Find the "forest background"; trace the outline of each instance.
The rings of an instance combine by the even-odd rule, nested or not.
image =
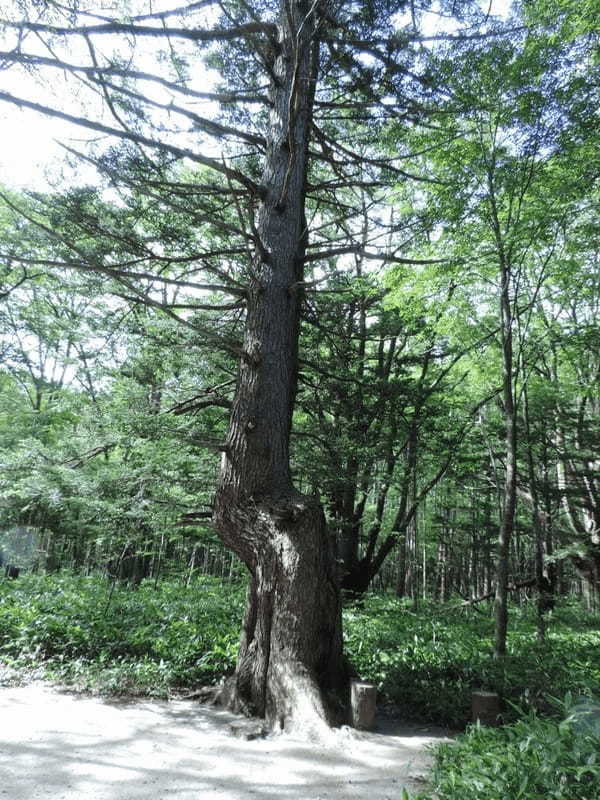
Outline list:
[[[475,3],[444,4],[362,3],[339,6],[199,2],[182,9],[89,8],[17,3],[3,13],[3,67],[41,81],[45,92],[0,91],[0,100],[90,129],[87,146],[67,145],[69,161],[95,169],[93,181],[73,184],[69,165],[52,190],[1,191],[0,545],[5,563],[35,572],[87,575],[107,574],[114,585],[147,586],[168,578],[191,587],[199,574],[242,583],[249,568],[259,616],[268,593],[255,576],[265,552],[245,533],[267,515],[277,530],[322,508],[348,608],[375,590],[409,602],[460,606],[475,616],[494,602],[493,646],[497,661],[507,656],[508,600],[534,603],[535,638],[543,646],[552,609],[570,599],[581,600],[591,622],[600,602],[599,416],[598,109],[597,11],[592,3],[545,0],[514,5],[499,16]],[[269,375],[265,343],[277,317],[261,328],[271,277],[285,273],[289,348]],[[267,466],[249,490],[227,472],[242,438],[241,458]],[[337,632],[330,601],[322,598],[319,612]],[[226,515],[230,497],[245,519],[243,526]],[[422,26],[433,13],[444,23],[431,32]],[[219,667],[232,666],[231,641]],[[247,501],[260,504],[269,499],[255,519]],[[267,703],[252,689],[252,703]]]

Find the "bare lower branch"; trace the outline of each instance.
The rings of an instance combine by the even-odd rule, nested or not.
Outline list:
[[[107,78],[116,77],[121,77],[148,82],[156,83],[173,92],[189,97],[197,99],[217,102],[225,105],[239,103],[254,103],[270,105],[270,101],[266,95],[258,93],[234,92],[204,92],[192,89],[182,84],[145,71],[111,65],[103,67],[98,65],[85,65],[77,64],[60,59],[16,51],[0,51],[0,62],[7,64],[18,64],[30,67],[40,67],[64,70],[74,73],[82,73],[92,80],[101,75]]]
[[[97,265],[86,262],[30,258],[16,254],[11,254],[11,258],[20,263],[63,269],[73,269],[78,271],[97,272],[108,276],[112,275],[116,279],[121,278],[139,280],[145,280],[162,284],[205,291],[229,293],[234,295],[245,296],[245,291],[237,288],[225,285],[209,284],[169,278],[156,274],[122,269],[117,265]]]
[[[4,101],[22,108],[26,108],[48,116],[60,118],[78,126],[155,149],[170,153],[180,158],[187,158],[225,175],[232,180],[244,186],[255,195],[259,194],[259,188],[254,182],[242,173],[229,167],[211,158],[205,157],[186,148],[182,148],[157,141],[146,136],[129,131],[120,130],[82,117],[78,117],[13,95],[6,92],[0,91],[0,101]]]
[[[425,259],[407,258],[380,253],[375,253],[364,250],[360,244],[342,247],[310,253],[305,256],[305,262],[310,262],[322,260],[348,254],[354,254],[359,255],[363,258],[380,261],[384,263],[409,264],[435,264],[450,263],[450,259]]]
[[[228,41],[240,38],[245,38],[257,34],[276,36],[277,31],[276,26],[270,23],[252,22],[226,28],[217,28],[206,30],[190,28],[140,25],[113,21],[101,24],[67,27],[50,25],[22,20],[17,22],[0,18],[0,24],[13,29],[57,36],[80,36],[125,34],[138,37],[178,38],[199,42],[207,42]]]

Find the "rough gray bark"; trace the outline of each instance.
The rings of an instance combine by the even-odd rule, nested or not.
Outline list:
[[[230,704],[234,708],[267,717],[269,725],[316,735],[330,724],[347,686],[342,656],[341,615],[334,549],[318,499],[301,495],[292,484],[289,462],[289,442],[297,379],[298,341],[304,257],[307,239],[304,205],[313,98],[318,66],[318,31],[320,20],[316,7],[301,2],[282,6],[276,32],[278,52],[274,62],[270,98],[273,104],[262,181],[262,196],[256,223],[256,252],[249,283],[243,352],[216,497],[214,519],[222,540],[247,564],[251,577],[237,667]]]

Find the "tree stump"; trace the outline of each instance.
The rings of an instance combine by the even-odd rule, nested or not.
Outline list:
[[[365,730],[372,730],[375,726],[376,698],[376,688],[375,684],[361,681],[351,681],[351,721],[354,728]]]
[[[5,576],[10,579],[15,579],[19,577],[20,572],[20,568],[10,564],[5,567]]]
[[[478,722],[483,725],[492,727],[500,725],[500,699],[497,693],[485,691],[472,691],[472,720],[474,723]]]

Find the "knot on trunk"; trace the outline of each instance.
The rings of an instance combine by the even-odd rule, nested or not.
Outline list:
[[[264,501],[260,504],[260,511],[264,513],[276,523],[287,525],[302,522],[308,515],[312,515],[316,511],[320,514],[320,508],[319,504],[315,502],[313,498],[306,497],[298,493],[296,494],[275,499],[271,499]]]

